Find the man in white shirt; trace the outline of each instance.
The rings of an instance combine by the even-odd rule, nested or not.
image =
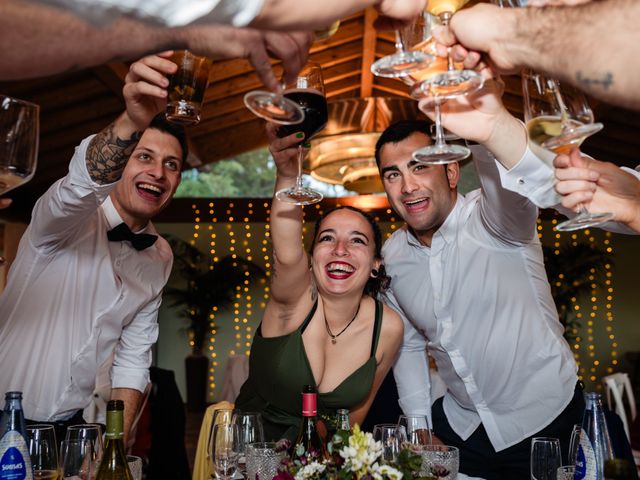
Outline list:
[[[0,298],[0,363],[5,366],[0,377],[0,391],[18,390],[24,393],[23,405],[26,418],[33,421],[59,422],[58,426],[82,422],[81,410],[88,405],[94,388],[97,369],[111,353],[116,351],[111,374],[112,398],[125,400],[125,435],[136,412],[141,395],[148,383],[152,348],[158,333],[157,315],[163,289],[172,267],[172,252],[167,242],[158,236],[150,220],[169,203],[181,179],[181,168],[188,153],[183,129],[166,123],[163,116],[154,118],[166,105],[166,75],[177,67],[165,58],[153,56],[132,64],[123,91],[127,110],[101,132],[82,141],[71,160],[68,175],[57,182],[39,199],[32,213],[32,220],[21,240],[17,257],[10,270],[7,287]]]
[[[428,127],[420,121],[391,125],[381,136],[376,147],[376,159],[391,206],[407,223],[387,240],[382,253],[387,271],[393,280],[385,300],[402,315],[405,326],[404,342],[394,369],[402,410],[408,414],[423,414],[432,418],[435,436],[444,443],[460,447],[461,472],[488,479],[529,478],[530,437],[542,435],[561,438],[565,453],[573,424],[581,422],[584,404],[577,382],[577,367],[557,316],[544,268],[542,252],[536,230],[537,208],[526,198],[502,188],[501,177],[519,181],[539,160],[528,150],[526,132],[522,123],[510,116],[500,101],[500,88],[491,80],[486,91],[443,104],[443,117],[446,128],[485,147],[472,147],[474,161],[482,187],[464,196],[457,193],[459,164],[427,166],[413,161],[411,152],[431,143]],[[424,349],[429,348],[448,391],[431,407],[429,369]]]

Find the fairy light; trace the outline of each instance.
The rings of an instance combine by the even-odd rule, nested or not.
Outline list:
[[[252,297],[249,291],[244,296],[245,306],[245,316],[242,320],[244,327],[244,333],[237,344],[238,349],[241,350],[241,344],[244,348],[244,354],[248,356],[250,354],[251,340],[251,326],[248,321],[252,314]],[[244,252],[248,261],[253,261],[253,254],[251,246],[252,236],[251,222],[250,219],[254,214],[252,201],[248,205],[248,216],[244,218],[245,239],[242,244],[245,248]],[[246,286],[249,284],[249,272],[245,272],[247,277],[244,281]]]
[[[218,306],[213,304],[209,317],[209,355],[211,359],[209,366],[209,395],[213,396],[216,386],[215,380],[216,376],[216,371],[218,365],[217,353],[215,347],[217,330],[216,317],[218,310]],[[211,222],[208,226],[209,236],[209,252],[211,260],[210,268],[215,268],[215,264],[219,261],[217,254],[217,235],[213,227],[218,221],[215,211],[215,203],[211,201],[208,205]]]

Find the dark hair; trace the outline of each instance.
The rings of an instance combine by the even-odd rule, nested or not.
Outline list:
[[[376,221],[366,212],[355,207],[349,206],[340,206],[332,209],[318,218],[315,224],[312,241],[310,248],[310,254],[313,255],[313,251],[316,243],[316,237],[319,231],[322,221],[332,213],[339,210],[346,209],[353,211],[359,214],[367,220],[371,227],[373,232],[374,248],[374,258],[382,260],[382,256],[381,252],[382,246],[382,236],[381,231]],[[376,276],[369,278],[364,288],[364,293],[376,298],[378,294],[385,291],[389,286],[391,279],[387,274],[383,263],[381,263]]]
[[[375,149],[375,158],[378,169],[380,166],[380,152],[383,146],[388,143],[392,143],[396,144],[404,140],[415,133],[422,133],[431,138],[430,128],[432,123],[422,120],[403,120],[392,124],[383,131],[376,144]]]
[[[185,132],[184,127],[171,123],[166,120],[165,113],[163,112],[153,118],[148,128],[152,128],[171,135],[178,140],[182,151],[182,155],[181,170],[184,170],[186,166],[186,161],[188,154],[188,149],[187,138]]]

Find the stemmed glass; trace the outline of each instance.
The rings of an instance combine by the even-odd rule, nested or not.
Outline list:
[[[428,420],[425,415],[401,415],[399,418],[398,425],[405,428],[407,439],[407,444],[410,446],[428,445],[432,443],[432,436],[430,428],[429,430]]]
[[[79,480],[77,479],[88,480],[94,478],[97,472],[97,464],[93,461],[95,457],[91,440],[66,440],[61,443],[61,452],[60,456],[61,462],[61,478],[66,479]]]
[[[407,50],[405,46],[405,36],[406,30],[395,30],[395,45],[396,51],[394,54],[383,57],[371,65],[371,72],[377,76],[391,78],[397,78],[404,77],[429,66],[434,60],[434,56],[424,51],[417,49]]]
[[[255,115],[268,121],[281,125],[292,125],[301,123],[304,119],[304,111],[302,107],[295,102],[285,96],[280,92],[276,93],[264,90],[255,90],[245,94],[243,100],[247,108]],[[283,81],[282,88],[286,87]]]
[[[81,424],[68,427],[65,440],[72,442],[76,441],[80,442],[87,441],[91,443],[92,467],[94,472],[97,472],[97,468],[102,458],[103,448],[102,428],[99,424]]]
[[[377,441],[381,442],[383,449],[381,459],[382,463],[388,463],[395,462],[403,445],[407,442],[407,435],[404,427],[396,424],[379,424],[374,425],[373,434],[373,439]]]
[[[206,456],[209,461],[210,471],[214,471],[213,457],[211,457],[213,434],[215,425],[220,424],[229,424],[232,422],[233,414],[234,413],[233,409],[223,408],[219,408],[214,410],[207,444],[207,449]]]
[[[558,468],[561,466],[561,455],[559,439],[548,437],[533,437],[531,445],[531,480],[556,480]]]
[[[238,425],[231,423],[229,424],[221,423],[214,425],[211,447],[211,458],[213,459],[216,478],[226,480],[230,480],[235,474],[238,466],[239,450],[239,444]]]
[[[551,162],[553,157],[558,154],[568,154],[572,149],[580,146],[585,139],[603,128],[602,123],[594,123],[594,117],[583,93],[571,86],[561,85],[558,81],[533,72],[523,71],[522,76],[525,121],[532,151],[541,158]],[[559,224],[554,228],[561,231],[570,231],[601,224],[613,218],[611,213],[589,213],[585,207],[581,206],[577,216]]]
[[[570,438],[569,446],[569,450],[567,456],[568,465],[576,465],[581,433],[582,433],[582,429],[581,425],[577,424],[573,426]]]
[[[416,99],[430,98],[434,106],[436,135],[435,144],[418,149],[413,154],[413,159],[419,162],[427,164],[447,164],[463,160],[469,156],[471,152],[468,148],[460,145],[446,143],[446,139],[441,120],[441,105],[445,100],[454,98],[468,94],[481,88],[485,82],[478,72],[467,70],[457,70],[449,56],[446,61],[436,60],[432,66],[412,73],[404,79],[412,88],[411,96]],[[425,12],[414,26],[413,35],[423,40],[418,45],[425,49],[433,50],[433,41],[431,31],[433,25],[440,21],[444,23],[452,14],[437,17],[431,14],[439,12],[439,2],[434,2],[433,9],[429,2],[429,12]],[[467,2],[458,3],[458,9]],[[448,4],[452,9],[456,5]],[[446,68],[446,72],[442,73],[442,68]]]
[[[238,468],[244,477],[246,475],[246,460],[247,446],[252,443],[265,442],[262,420],[260,413],[254,412],[236,412],[233,416],[232,423],[238,426],[238,453],[239,451]]]
[[[0,195],[5,193],[27,182],[32,178],[36,170],[39,136],[39,106],[32,103],[2,95],[0,95]]]
[[[27,427],[27,434],[28,446],[34,478],[42,480],[55,480],[58,475],[58,459],[57,444],[53,425],[32,425]]]
[[[324,89],[324,84],[320,65],[310,61],[300,72],[295,82],[287,86],[284,96],[297,103],[304,111],[304,121],[298,125],[284,125],[278,128],[278,136],[284,137],[297,132],[304,132],[305,136],[298,147],[298,169],[295,186],[276,192],[276,198],[281,201],[301,205],[307,205],[319,202],[324,197],[321,193],[302,185],[302,168],[305,152],[303,145],[324,128],[328,120],[328,109]]]

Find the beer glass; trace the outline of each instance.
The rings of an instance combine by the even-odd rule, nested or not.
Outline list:
[[[178,65],[178,71],[169,77],[168,100],[166,111],[166,117],[168,121],[182,125],[196,125],[199,121],[205,92],[208,84],[210,68],[213,62],[209,58],[195,55],[187,50],[177,50],[170,59]]]

